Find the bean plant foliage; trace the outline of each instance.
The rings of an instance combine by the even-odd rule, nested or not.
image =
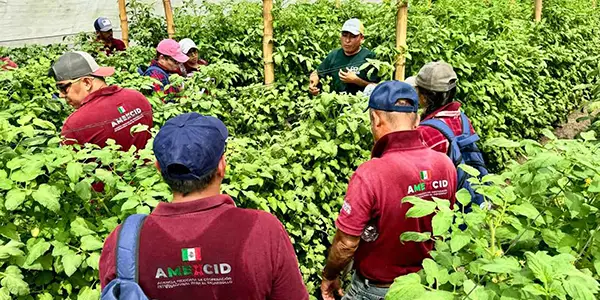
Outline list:
[[[479,188],[493,204],[493,210],[463,214],[440,198],[427,204],[412,198],[403,200],[425,214],[436,212],[433,233],[404,233],[401,238],[405,243],[434,238],[436,247],[420,273],[397,278],[388,298],[480,299],[597,299],[600,249],[598,230],[600,177],[595,126],[576,140],[555,140],[547,129],[564,118],[568,111],[598,98],[600,42],[598,11],[590,9],[588,1],[544,0],[544,20],[538,25],[531,21],[531,1],[497,1],[442,0],[436,1],[410,1],[407,73],[414,74],[427,61],[443,59],[453,64],[459,76],[459,98],[485,143],[481,144],[492,168],[499,174],[486,176]],[[138,44],[114,55],[95,54],[98,64],[114,66],[118,70],[107,82],[142,91],[153,106],[154,128],[135,128],[131,134],[147,129],[154,135],[167,119],[190,110],[222,118],[231,134],[226,153],[229,166],[223,188],[242,207],[269,211],[281,220],[293,241],[303,278],[313,298],[317,295],[322,269],[349,178],[358,165],[368,159],[372,143],[365,97],[325,93],[311,98],[306,90],[308,75],[330,50],[338,46],[340,25],[351,16],[363,19],[367,32],[365,46],[375,51],[378,59],[370,62],[384,78],[390,78],[397,52],[394,48],[395,2],[378,3],[343,2],[341,9],[327,1],[274,4],[276,83],[269,87],[263,86],[261,3],[247,2],[200,3],[189,0],[175,10],[177,38],[192,37],[198,44],[201,56],[211,63],[191,78],[171,77],[174,84],[185,83],[182,94],[165,104],[161,93],[151,94],[152,79],[138,75],[136,67],[148,64],[155,54],[154,45],[167,34],[162,20],[148,8],[151,3],[128,1],[133,42]],[[98,261],[104,238],[131,213],[148,213],[161,201],[170,201],[170,192],[153,165],[152,141],[144,148],[123,152],[113,143],[102,149],[93,145],[62,146],[59,133],[63,122],[72,110],[64,101],[55,97],[54,81],[46,76],[51,63],[68,49],[96,52],[98,45],[89,42],[90,36],[82,35],[64,44],[0,49],[0,56],[8,55],[21,66],[17,70],[0,74],[0,299],[99,299]],[[545,146],[532,141],[544,134],[552,137]],[[97,193],[90,186],[97,182],[105,183],[105,192]],[[459,192],[458,201],[467,201],[466,194]]]

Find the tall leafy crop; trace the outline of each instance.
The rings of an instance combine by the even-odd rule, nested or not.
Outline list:
[[[307,77],[331,48],[338,46],[339,27],[347,18],[358,17],[367,25],[366,47],[376,50],[383,70],[395,61],[394,45],[395,3],[368,4],[346,1],[339,10],[329,1],[276,5],[274,10],[276,82],[271,88],[262,86],[261,5],[248,2],[194,5],[189,1],[176,11],[177,38],[192,37],[199,45],[201,56],[212,63],[186,82],[184,95],[173,103],[164,104],[157,95],[148,93],[153,81],[136,73],[137,66],[147,64],[155,54],[153,46],[166,35],[163,21],[140,1],[129,1],[132,38],[139,44],[113,56],[97,55],[98,63],[117,67],[117,72],[108,81],[145,92],[154,109],[155,132],[167,119],[184,112],[195,111],[220,117],[233,135],[227,151],[230,166],[223,189],[241,206],[268,210],[282,220],[295,245],[304,279],[311,293],[316,292],[326,252],[350,174],[368,156],[372,142],[363,97],[327,94],[312,98],[306,93]],[[426,273],[423,280],[425,290],[452,291],[473,283],[481,286],[486,294],[506,289],[524,288],[529,283],[503,279],[494,287],[494,274],[482,273],[473,277],[469,265],[505,257],[485,255],[490,248],[489,229],[479,226],[492,219],[497,225],[495,250],[502,249],[520,228],[529,228],[533,231],[505,256],[529,262],[527,251],[539,256],[542,250],[562,263],[572,261],[585,282],[585,290],[595,295],[595,289],[588,277],[599,278],[593,271],[598,244],[594,240],[584,248],[594,222],[592,208],[575,216],[564,213],[565,205],[546,203],[545,193],[555,190],[554,180],[561,171],[574,179],[565,192],[581,201],[579,209],[594,206],[595,163],[583,159],[581,155],[598,155],[591,135],[588,142],[556,142],[546,148],[526,141],[521,148],[493,137],[516,139],[537,136],[584,100],[588,100],[599,81],[596,55],[600,55],[597,11],[587,10],[582,1],[545,1],[546,20],[536,25],[530,21],[530,1],[490,1],[436,0],[430,7],[427,1],[411,2],[407,73],[414,75],[422,64],[433,59],[444,59],[454,64],[459,74],[460,97],[481,136],[493,142],[483,145],[493,166],[509,172],[494,178],[486,193],[494,199],[510,196],[495,205],[507,208],[505,215],[479,212],[469,219],[468,242],[458,251],[443,246],[449,236],[443,234],[433,262],[441,274],[444,267],[455,284],[429,284]],[[52,98],[54,82],[46,76],[49,66],[68,46],[0,48],[0,55],[9,55],[20,64],[20,70],[0,73],[0,287],[0,299],[97,299],[99,291],[97,266],[102,240],[127,215],[137,212],[147,213],[161,201],[170,201],[168,187],[161,182],[159,173],[143,159],[152,160],[151,145],[140,151],[140,157],[117,151],[116,146],[75,149],[59,146],[58,130],[71,110],[62,100]],[[544,213],[544,225],[510,208],[529,205]],[[533,159],[523,165],[503,166],[518,153],[525,153]],[[449,253],[460,258],[465,269],[454,268],[439,258]],[[95,193],[89,185],[97,180],[106,183],[106,193]],[[96,46],[76,40],[72,48],[90,50]],[[520,265],[526,279],[541,285],[525,266]],[[561,239],[565,238],[569,250],[552,242],[552,234]],[[555,280],[571,295],[564,284],[570,274],[562,274]],[[589,187],[579,185],[584,172],[591,179]],[[541,164],[545,156],[558,161],[545,168]],[[586,251],[574,260],[562,255]],[[560,169],[569,160],[576,169]],[[413,287],[422,283],[413,276]],[[200,92],[204,87],[210,91],[209,95]],[[465,275],[451,275],[462,270]],[[503,143],[514,147],[497,147]],[[532,187],[542,192],[533,194]]]

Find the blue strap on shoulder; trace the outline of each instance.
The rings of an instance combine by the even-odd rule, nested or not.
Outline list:
[[[430,119],[422,122],[419,124],[435,128],[436,129],[442,133],[446,138],[447,139],[451,141],[455,139],[455,135],[454,133],[448,125],[444,122],[440,120],[436,119]]]
[[[465,134],[471,134],[470,126],[469,125],[470,123],[468,118],[461,110],[460,115],[462,127],[462,133]]]
[[[126,219],[122,225],[118,236],[116,256],[116,263],[117,277],[121,279],[133,281],[137,283],[138,279],[138,261],[140,233],[143,223],[147,215],[141,214],[135,214],[126,218]]]
[[[468,118],[462,111],[460,114],[462,130],[461,138],[457,141],[459,145],[461,148],[471,144],[473,144],[480,140],[479,136],[477,134],[473,134],[471,133],[471,129],[469,125],[470,123]]]

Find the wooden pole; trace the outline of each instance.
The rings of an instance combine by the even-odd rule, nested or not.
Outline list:
[[[405,78],[406,49],[407,45],[406,41],[407,35],[408,11],[408,0],[404,1],[400,1],[398,5],[397,15],[396,34],[396,49],[400,51],[399,57],[396,61],[396,65],[395,80],[404,80]]]
[[[535,12],[534,16],[535,22],[540,22],[542,18],[542,0],[535,0]]]
[[[125,0],[118,0],[119,10],[120,21],[120,25],[122,33],[122,39],[126,47],[128,47],[128,24]]]
[[[273,84],[274,80],[274,74],[273,51],[273,18],[271,13],[273,6],[273,0],[263,0],[263,21],[264,25],[263,40],[263,50],[265,85]]]
[[[341,6],[341,0],[336,0],[335,3],[336,8],[340,8]]]
[[[165,14],[166,19],[168,36],[169,38],[173,38],[175,33],[174,25],[173,20],[173,15],[170,0],[163,0],[163,2]]]

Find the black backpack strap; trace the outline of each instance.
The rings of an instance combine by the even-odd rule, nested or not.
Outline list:
[[[141,214],[135,214],[126,218],[120,229],[117,240],[116,263],[116,269],[117,277],[124,280],[130,280],[136,282],[138,281],[138,273],[139,244],[141,228],[147,215]]]

